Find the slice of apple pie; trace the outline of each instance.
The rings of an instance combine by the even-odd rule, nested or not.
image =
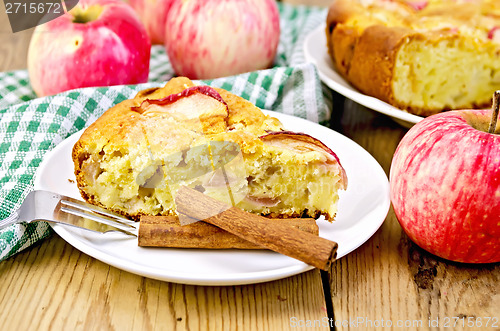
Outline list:
[[[273,217],[323,216],[332,221],[337,211],[338,191],[347,187],[347,178],[336,154],[320,141],[308,135],[284,130],[279,120],[266,115],[258,108],[249,102],[222,89],[214,89],[207,86],[197,86],[187,78],[173,78],[164,87],[148,89],[140,92],[132,99],[121,102],[104,113],[98,120],[88,127],[75,145],[72,153],[78,187],[84,199],[89,202],[137,219],[140,215],[175,215],[174,192],[181,185],[201,188],[209,194],[229,197],[232,204],[248,211]]]

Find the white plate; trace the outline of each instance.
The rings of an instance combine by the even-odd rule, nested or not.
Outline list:
[[[106,263],[129,272],[156,279],[179,283],[203,285],[230,285],[256,283],[278,279],[297,274],[313,268],[294,259],[269,251],[179,249],[165,248],[145,248],[137,246],[137,239],[117,233],[108,233],[104,235],[90,234],[86,231],[59,226],[53,226],[54,230],[66,241],[79,250]],[[322,219],[318,220],[321,236],[339,243],[338,258],[346,255],[361,245],[371,237],[383,223],[390,206],[388,179],[384,171],[373,157],[361,147],[346,137],[325,127],[303,119],[272,112],[289,130],[307,133],[319,139],[336,152],[348,176],[348,190],[341,191],[338,214],[335,222],[330,223]],[[75,182],[71,152],[73,146],[82,133],[78,132],[65,140],[48,153],[39,167],[35,182],[35,189],[44,189],[81,199]]]
[[[333,90],[354,101],[364,106],[389,116],[404,126],[409,127],[423,119],[423,117],[411,114],[405,111],[399,109],[381,100],[364,94],[360,92],[348,83],[337,71],[328,53],[325,31],[326,25],[324,24],[311,31],[304,41],[304,51],[306,60],[316,65],[321,80]]]

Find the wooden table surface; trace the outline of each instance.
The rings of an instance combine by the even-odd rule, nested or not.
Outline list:
[[[446,261],[431,255],[413,244],[402,231],[391,208],[384,223],[374,236],[358,249],[337,261],[331,266],[329,281],[331,292],[324,296],[321,272],[314,270],[284,279],[260,284],[240,286],[197,286],[177,284],[145,278],[112,267],[82,253],[56,235],[25,251],[0,263],[0,330],[265,330],[328,329],[325,323],[337,325],[338,330],[365,330],[384,327],[402,330],[430,329],[449,330],[464,329],[452,326],[456,318],[474,321],[475,329],[493,329],[485,326],[479,327],[479,320],[485,322],[488,317],[497,318],[496,330],[500,324],[500,264],[480,265],[465,265]],[[392,157],[397,145],[407,130],[387,117],[365,108],[334,93],[333,128],[357,142],[375,157],[388,175]],[[26,68],[27,49],[32,30],[12,34],[3,8],[0,14],[0,71]],[[314,4],[324,4],[330,1],[315,0]],[[306,323],[316,323],[316,327],[307,327]]]

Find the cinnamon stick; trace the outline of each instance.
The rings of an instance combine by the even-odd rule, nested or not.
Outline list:
[[[279,222],[270,222],[263,217],[249,213],[235,207],[229,207],[223,203],[193,189],[183,186],[177,192],[175,199],[177,212],[214,225],[255,244],[291,257],[323,270],[327,270],[335,258],[337,249],[337,243],[291,227]]]
[[[235,248],[238,249],[265,249],[263,247],[243,239],[220,228],[204,222],[199,222],[182,226],[176,216],[142,216],[140,220],[138,240],[139,246],[146,247],[165,247],[188,248],[223,249]],[[314,219],[310,218],[304,218],[302,219],[267,219],[268,222],[281,222],[288,227],[293,227],[317,236],[320,231]]]

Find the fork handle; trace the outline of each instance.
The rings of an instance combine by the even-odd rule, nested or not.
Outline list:
[[[19,215],[16,210],[13,213],[6,218],[0,221],[0,230],[1,230],[13,224],[14,224],[18,223]]]

